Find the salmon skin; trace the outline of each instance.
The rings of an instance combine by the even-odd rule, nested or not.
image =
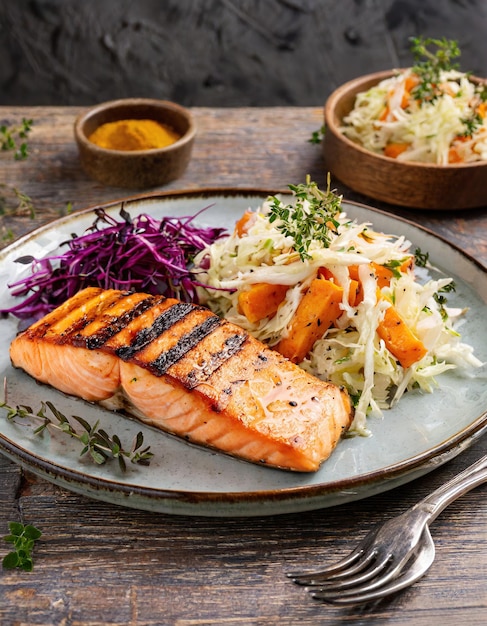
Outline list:
[[[97,288],[86,288],[17,336],[11,343],[10,356],[13,365],[24,370],[34,378],[61,391],[116,410],[123,410],[146,423],[200,445],[207,446],[248,461],[282,469],[306,472],[316,471],[333,450],[342,435],[350,426],[353,416],[348,394],[342,389],[314,377],[263,344],[239,327],[220,318],[204,307],[161,296]]]

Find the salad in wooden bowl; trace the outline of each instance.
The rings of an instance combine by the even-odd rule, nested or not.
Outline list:
[[[451,61],[460,54],[455,41],[413,39],[413,50],[418,62],[410,68],[376,73],[355,79],[338,88],[329,98],[325,107],[325,132],[323,146],[326,168],[351,188],[375,199],[408,207],[443,210],[460,209],[487,205],[487,81],[460,71]]]

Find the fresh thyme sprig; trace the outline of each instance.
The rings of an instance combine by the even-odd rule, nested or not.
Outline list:
[[[103,429],[99,427],[99,420],[93,426],[85,419],[75,415],[70,416],[82,427],[81,433],[77,431],[67,418],[50,401],[42,402],[39,410],[35,414],[31,407],[25,405],[9,406],[6,401],[0,403],[0,407],[7,409],[6,418],[13,421],[17,418],[22,419],[28,418],[35,421],[41,421],[40,425],[34,428],[34,434],[39,435],[49,428],[58,430],[80,441],[83,446],[79,456],[88,455],[96,464],[101,465],[112,459],[117,459],[120,469],[125,472],[127,468],[125,458],[132,463],[147,466],[154,455],[150,451],[150,445],[142,449],[143,441],[143,436],[140,431],[136,436],[129,451],[124,448],[119,437],[115,434],[111,436]],[[51,418],[46,412],[51,412]]]
[[[429,262],[429,252],[422,252],[420,248],[416,248],[414,254],[414,261],[416,266],[419,267],[427,267],[427,266]]]
[[[457,42],[453,40],[417,37],[419,38],[410,38],[411,44],[411,50],[415,59],[415,63],[411,70],[419,77],[420,81],[412,90],[412,95],[418,100],[422,102],[430,102],[436,99],[441,93],[439,86],[441,72],[457,69],[459,65],[451,63],[453,59],[459,57],[461,53],[459,48]]]
[[[288,185],[295,197],[295,203],[286,205],[276,197],[272,197],[269,216],[269,223],[275,223],[275,227],[287,237],[292,237],[294,241],[294,248],[303,261],[310,258],[309,247],[313,241],[320,242],[325,248],[329,247],[332,238],[331,236],[339,226],[339,222],[335,219],[340,210],[342,198],[330,189],[330,175],[328,174],[326,191],[321,191],[315,182],[311,182],[308,175],[306,179],[306,183],[297,185]]]
[[[20,125],[0,125],[0,149],[4,151],[15,150],[14,157],[17,160],[23,160],[27,158],[28,154],[28,145],[26,140],[31,130],[33,124],[33,120],[24,118]]]
[[[30,218],[31,219],[35,219],[36,215],[34,205],[32,199],[27,195],[14,186],[4,183],[0,183],[0,189],[5,191],[7,195],[0,195],[0,215],[18,215],[28,213]],[[10,196],[18,203],[12,206],[12,204],[7,197]]]
[[[451,281],[438,290],[440,291],[433,294],[433,298],[438,305],[439,313],[444,321],[448,318],[448,314],[446,310],[447,298],[442,294],[446,293],[455,292],[456,288],[455,281]],[[418,248],[414,252],[415,260],[415,265],[419,267],[429,267],[429,252],[424,253]]]
[[[322,125],[318,130],[313,131],[311,136],[308,141],[313,144],[320,144],[322,141],[324,137],[326,130],[326,125]]]
[[[483,123],[483,118],[477,113],[473,113],[470,117],[461,119],[461,120],[466,130],[462,133],[464,137],[471,137]]]
[[[33,561],[32,552],[35,541],[41,537],[42,532],[34,526],[30,525],[25,525],[19,522],[11,522],[8,524],[10,533],[4,537],[4,540],[13,544],[14,550],[8,553],[2,560],[2,564],[5,569],[11,569],[18,568],[30,572],[33,568]]]
[[[19,215],[27,212],[32,220],[35,218],[35,211],[33,202],[29,196],[19,190],[13,185],[2,182],[0,182],[0,238],[3,243],[7,243],[15,238],[13,231],[5,226],[2,219],[4,215]],[[0,151],[7,152],[14,152],[14,160],[23,160],[27,159],[29,152],[27,138],[32,128],[33,120],[24,118],[21,123],[17,125],[13,124],[10,125],[4,124],[0,126]]]
[[[448,318],[448,314],[446,309],[447,299],[442,293],[456,292],[456,286],[454,281],[452,281],[444,286],[437,292],[432,295],[434,299],[438,305],[439,309],[439,313],[444,321]]]

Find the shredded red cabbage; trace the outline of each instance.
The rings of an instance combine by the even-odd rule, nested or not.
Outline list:
[[[120,214],[123,220],[119,221],[109,215],[102,209],[95,210],[96,219],[83,235],[76,236],[60,245],[69,245],[69,250],[59,255],[37,259],[31,256],[20,257],[17,262],[31,265],[31,275],[8,286],[13,296],[26,297],[22,302],[10,308],[0,310],[3,315],[10,314],[30,322],[39,319],[85,287],[95,286],[164,295],[185,301],[198,302],[196,273],[192,269],[192,261],[197,253],[226,233],[225,229],[213,227],[203,228],[195,226],[192,222],[197,215],[182,218],[166,217],[158,220],[146,214],[141,214],[134,218],[122,207]]]

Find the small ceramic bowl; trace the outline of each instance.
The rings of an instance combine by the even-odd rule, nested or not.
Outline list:
[[[326,170],[331,172],[335,177],[352,189],[371,198],[392,204],[414,208],[438,210],[451,210],[487,206],[487,161],[481,161],[469,164],[441,165],[399,161],[395,159],[373,153],[348,139],[340,130],[343,118],[350,112],[354,105],[356,94],[367,90],[381,81],[392,76],[392,70],[368,75],[346,82],[330,95],[325,105],[324,118],[326,129],[323,142],[323,152]],[[471,79],[476,81],[485,82],[477,78]]]
[[[89,176],[107,185],[138,189],[154,187],[165,184],[181,176],[186,169],[190,159],[196,131],[194,122],[189,111],[176,103],[161,100],[132,98],[111,101],[99,104],[80,115],[75,121],[74,132],[79,151],[81,166]],[[150,119],[170,127],[180,136],[178,140],[167,147],[147,150],[113,150],[100,147],[87,138],[102,124],[127,119]]]

